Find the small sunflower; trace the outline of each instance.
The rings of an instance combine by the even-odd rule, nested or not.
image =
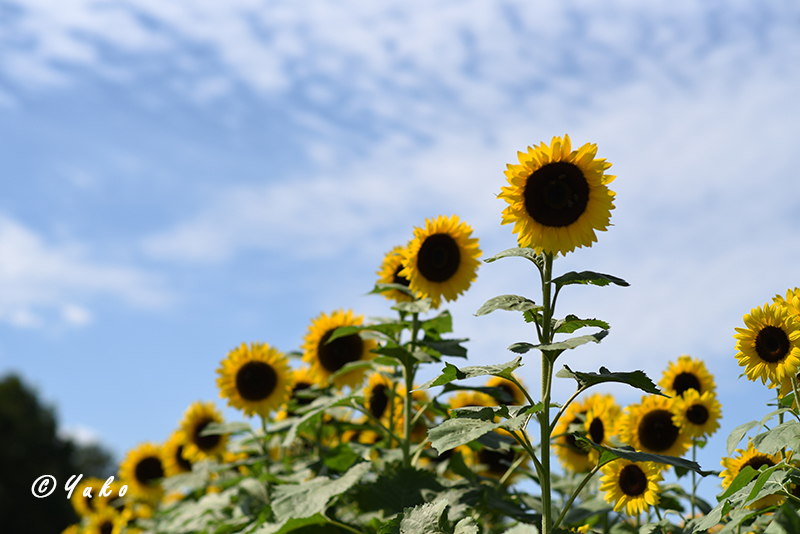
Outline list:
[[[381,420],[396,419],[399,414],[398,407],[401,406],[402,398],[390,379],[381,372],[373,372],[370,376],[364,390],[365,407],[376,419]]]
[[[773,299],[773,302],[778,305],[787,308],[792,315],[794,315],[797,320],[800,320],[800,288],[795,287],[794,289],[787,289],[785,298],[777,294]]]
[[[180,425],[182,431],[186,437],[186,443],[182,454],[192,462],[196,462],[205,458],[219,455],[223,452],[227,444],[228,436],[223,434],[219,434],[203,436],[202,432],[210,423],[223,423],[223,418],[212,402],[198,402],[194,403],[188,408]]]
[[[575,432],[584,433],[588,421],[590,433],[586,436],[598,443],[606,442],[613,432],[613,417],[607,416],[619,412],[618,406],[614,403],[613,396],[606,394],[593,394],[582,400],[571,403],[559,420],[553,430],[554,439],[553,446],[563,466],[573,472],[584,472],[590,470],[595,464],[595,460],[590,455],[590,450],[579,445],[573,433]],[[590,422],[587,417],[590,412],[594,414]]]
[[[105,508],[91,515],[89,521],[88,526],[83,530],[83,534],[112,534],[116,525],[121,521],[121,517],[119,513],[112,508]]]
[[[674,425],[682,429],[689,437],[698,438],[711,436],[719,427],[719,420],[721,416],[721,406],[711,391],[707,391],[701,395],[693,388],[685,392],[682,397],[676,398],[673,405],[674,410],[673,421]]]
[[[659,495],[661,491],[659,482],[663,479],[658,464],[651,462],[634,462],[623,459],[617,459],[602,467],[603,475],[601,479],[600,491],[604,491],[606,502],[614,504],[614,511],[620,512],[624,509],[627,516],[637,516],[642,512],[647,512],[650,506],[656,506],[660,500]]]
[[[80,516],[89,516],[107,505],[110,499],[105,499],[98,495],[105,481],[92,477],[87,478],[82,478],[73,491],[70,501],[76,513]],[[90,492],[91,496],[84,495],[86,488],[91,488]]]
[[[164,473],[161,447],[152,443],[144,443],[129,451],[124,460],[120,465],[119,474],[122,483],[127,485],[131,495],[146,502],[157,502],[164,494],[159,480],[164,477]]]
[[[289,400],[279,412],[275,416],[275,421],[281,421],[295,415],[297,410],[302,407],[312,403],[314,399],[312,391],[317,382],[310,367],[304,367],[293,371],[293,384]]]
[[[377,272],[379,284],[396,284],[408,287],[410,283],[407,278],[399,274],[403,267],[404,252],[407,247],[397,246],[387,253],[384,258],[380,268]],[[382,292],[385,298],[399,302],[408,302],[413,300],[412,297],[405,293],[396,289],[393,289]]]
[[[613,202],[615,193],[607,187],[615,177],[603,173],[612,165],[604,159],[595,159],[597,145],[587,143],[577,150],[572,151],[570,137],[566,134],[564,138],[554,136],[549,147],[542,142],[539,147],[528,147],[527,153],[518,152],[519,165],[508,164],[505,172],[509,185],[502,188],[498,197],[503,199],[510,205],[503,211],[502,224],[514,223],[513,232],[517,235],[520,246],[533,248],[537,253],[564,254],[572,251],[577,247],[590,246],[597,241],[595,231],[605,231],[610,224],[610,212],[614,207]]]
[[[642,403],[638,405],[629,405],[619,423],[618,431],[621,440],[639,451],[670,456],[680,456],[687,451],[690,445],[690,440],[686,433],[673,423],[673,399],[656,395],[642,397]]]
[[[597,400],[593,402],[591,408],[586,412],[584,426],[584,431],[587,437],[597,444],[607,446],[613,446],[611,439],[615,434],[616,425],[621,413],[620,407],[616,404],[612,395],[608,394],[599,396]],[[594,455],[596,452],[593,448],[589,453],[594,464],[597,459]]]
[[[485,385],[487,387],[495,387],[500,388],[513,399],[513,405],[519,405],[523,406],[527,404],[527,399],[523,391],[513,382],[504,378],[495,376],[489,379]],[[495,405],[501,404],[495,399]],[[519,382],[518,377],[516,377]]]
[[[181,430],[174,431],[164,444],[162,449],[163,453],[163,465],[166,478],[168,477],[192,471],[192,462],[184,455],[184,449],[187,443],[186,435]]]
[[[220,390],[220,396],[228,399],[228,405],[242,410],[248,416],[258,414],[265,419],[275,410],[288,400],[292,386],[292,376],[286,356],[281,352],[265,343],[251,343],[249,347],[243,342],[239,347],[230,351],[226,359],[222,361],[218,372],[217,384]]]
[[[693,389],[702,394],[708,391],[713,394],[715,390],[715,385],[713,377],[708,371],[703,361],[687,355],[681,355],[676,362],[670,362],[668,368],[664,373],[662,378],[659,384],[667,395],[672,396],[681,396],[689,389]]]
[[[375,340],[364,339],[357,333],[340,337],[329,343],[327,341],[335,330],[340,327],[361,325],[363,321],[363,316],[353,316],[352,311],[339,310],[329,314],[322,313],[313,320],[304,339],[303,348],[304,353],[303,360],[310,365],[317,383],[321,386],[327,386],[331,380],[331,376],[347,364],[353,362],[372,359],[376,356],[371,350],[377,346]],[[360,384],[364,380],[365,372],[364,368],[360,368],[338,376],[332,380],[335,387],[340,388],[346,385],[354,387]]]
[[[415,237],[404,252],[403,268],[398,275],[409,280],[410,289],[421,298],[430,297],[432,308],[439,308],[442,296],[448,301],[453,301],[470,286],[475,279],[481,252],[478,246],[478,238],[472,238],[472,228],[459,220],[458,216],[454,215],[450,217],[440,216],[434,220],[426,219],[425,228],[414,228]]]
[[[720,464],[725,468],[719,477],[723,478],[722,485],[723,489],[727,488],[745,466],[749,466],[758,472],[762,466],[772,467],[776,465],[784,459],[780,453],[772,455],[766,454],[759,451],[753,446],[752,442],[748,442],[748,446],[746,450],[740,449],[735,449],[736,456],[723,458]],[[755,509],[761,508],[780,503],[784,498],[779,495],[772,495],[760,499],[748,506],[748,508]],[[753,478],[758,477],[755,474]]]
[[[740,366],[744,366],[747,378],[755,382],[760,377],[764,385],[768,379],[777,386],[787,377],[797,373],[800,366],[800,324],[786,307],[773,304],[766,304],[761,308],[757,307],[752,309],[750,314],[744,315],[744,321],[747,328],[736,328],[737,333],[734,337],[737,341],[736,346],[737,352],[736,356]]]

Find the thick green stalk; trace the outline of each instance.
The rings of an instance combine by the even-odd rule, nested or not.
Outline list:
[[[552,515],[550,473],[550,439],[551,433],[549,412],[550,400],[550,384],[552,372],[552,365],[547,354],[542,350],[541,358],[542,363],[541,390],[543,409],[540,413],[541,447],[541,460],[543,475],[540,479],[540,485],[542,493],[543,518],[542,523],[542,534],[550,534],[552,529]],[[543,279],[543,302],[542,337],[539,341],[543,344],[548,344],[552,342],[551,322],[553,311],[551,307],[551,284],[553,255],[546,252]]]
[[[408,468],[411,467],[411,452],[412,412],[412,394],[414,377],[416,369],[416,363],[413,358],[416,347],[417,338],[419,331],[419,313],[412,313],[412,327],[410,347],[409,351],[412,356],[404,364],[403,371],[406,387],[404,402],[404,424],[403,447],[403,465]]]

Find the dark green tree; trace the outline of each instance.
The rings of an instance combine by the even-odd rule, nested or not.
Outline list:
[[[0,522],[2,532],[33,534],[58,534],[69,525],[78,521],[63,487],[72,475],[106,477],[114,472],[114,465],[110,454],[98,445],[83,446],[59,437],[56,418],[53,409],[41,404],[35,392],[14,375],[10,375],[0,380]],[[31,489],[34,481],[43,474],[56,477],[57,487],[53,494],[45,498],[34,498]]]

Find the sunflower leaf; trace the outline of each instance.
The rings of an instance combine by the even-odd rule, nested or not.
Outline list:
[[[703,517],[694,519],[688,524],[684,532],[690,532],[693,534],[700,532],[704,532],[710,528],[720,523],[723,516],[727,516],[731,509],[731,502],[725,499],[716,506],[707,514]]]
[[[365,331],[377,332],[389,336],[393,336],[405,329],[406,325],[403,323],[378,323],[380,324],[368,325],[355,325],[339,327],[335,329],[333,333],[329,336],[325,342],[326,345],[337,339]]]
[[[785,448],[793,450],[800,450],[800,423],[791,419],[763,433],[756,435],[752,440],[753,446],[759,451],[766,454],[775,454],[779,451]]]
[[[437,337],[443,334],[449,333],[453,331],[452,322],[452,316],[448,310],[443,310],[440,314],[430,319],[424,321],[420,324],[420,328],[428,335],[432,337]]]
[[[575,337],[560,341],[547,344],[533,344],[525,342],[514,343],[507,349],[520,354],[536,349],[546,352],[558,352],[559,354],[565,350],[572,349],[584,344],[591,342],[599,343],[608,334],[608,330],[603,330],[598,333]]]
[[[541,254],[536,254],[534,250],[529,248],[524,248],[516,247],[514,248],[508,249],[483,260],[486,263],[491,263],[499,259],[507,257],[522,257],[531,261],[541,269],[544,269],[544,256]]]
[[[350,406],[351,399],[358,398],[354,395],[342,397],[334,397],[330,396],[317,398],[311,404],[303,408],[306,410],[301,417],[295,419],[287,431],[282,444],[283,447],[289,447],[295,440],[300,429],[309,423],[309,421],[329,408],[340,406]]]
[[[560,319],[555,322],[553,331],[556,333],[571,333],[583,327],[598,327],[606,330],[610,328],[609,324],[601,320],[595,319],[581,319],[574,315],[567,315],[564,319]]]
[[[439,501],[421,504],[413,508],[408,508],[391,521],[383,525],[379,531],[379,534],[400,534],[405,533],[434,534],[445,534],[444,523],[446,523],[448,502],[445,498]]]
[[[380,294],[387,291],[394,290],[401,292],[409,296],[413,297],[413,293],[408,286],[402,284],[390,283],[376,283],[374,287],[368,294]]]
[[[229,422],[227,423],[210,423],[200,432],[200,436],[206,436],[226,434],[233,434],[251,431],[252,427],[248,423],[240,422]]]
[[[401,302],[392,307],[393,310],[410,313],[427,313],[431,308],[431,298],[424,298],[411,302]]]
[[[611,284],[622,286],[629,286],[629,283],[622,279],[611,275],[588,271],[576,272],[572,271],[559,276],[551,281],[558,288],[568,285],[578,284],[604,286]]]
[[[495,423],[491,420],[486,420],[476,417],[460,417],[445,421],[441,424],[428,430],[428,439],[439,454],[457,447],[471,442],[489,432],[501,427],[501,423]]]
[[[447,384],[455,380],[491,375],[510,379],[513,371],[522,365],[520,356],[505,364],[481,366],[472,366],[461,369],[445,361],[445,368],[439,376],[425,383],[417,389],[428,389],[435,386],[439,386]]]
[[[440,355],[453,356],[467,358],[467,349],[460,344],[469,340],[466,338],[458,339],[436,340],[426,336],[419,344],[434,350]]]
[[[620,458],[629,460],[635,462],[653,462],[675,466],[679,466],[696,472],[704,477],[715,473],[714,471],[704,471],[696,462],[677,457],[647,453],[635,451],[632,447],[628,446],[617,448],[607,447],[597,444],[583,436],[575,432],[574,436],[576,440],[597,450],[600,452],[600,464],[607,463],[615,458]]]
[[[508,294],[494,297],[485,302],[477,311],[474,315],[479,316],[486,315],[496,310],[517,311],[525,312],[532,310],[541,310],[542,306],[537,306],[534,301],[521,296]]]
[[[739,443],[749,430],[760,425],[758,421],[750,421],[750,422],[739,425],[730,433],[727,439],[727,456],[731,456]]]
[[[599,368],[599,373],[572,371],[568,366],[564,365],[562,369],[556,373],[556,377],[561,378],[574,378],[578,383],[579,388],[587,388],[597,384],[608,382],[615,382],[624,383],[651,394],[664,395],[652,381],[643,371],[639,370],[631,372],[610,372],[607,368],[603,367]]]
[[[791,534],[800,532],[800,514],[792,501],[786,501],[776,513],[773,520],[764,531],[764,534]]]

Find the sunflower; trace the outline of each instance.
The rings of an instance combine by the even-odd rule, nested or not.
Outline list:
[[[310,365],[317,384],[324,387],[331,381],[330,377],[347,364],[353,362],[372,359],[376,356],[371,350],[377,346],[375,340],[364,339],[357,333],[340,337],[329,343],[327,341],[335,330],[340,327],[361,325],[363,321],[363,316],[353,316],[352,311],[339,310],[329,314],[322,313],[313,320],[304,339],[303,347],[304,353],[303,360]],[[347,373],[338,375],[332,381],[336,388],[341,388],[346,385],[354,387],[363,381],[366,371],[362,368],[357,368]]]
[[[88,526],[83,530],[83,534],[112,534],[116,525],[119,524],[122,519],[120,514],[112,508],[105,508],[91,515],[89,521]]]
[[[777,294],[773,299],[773,302],[778,305],[786,308],[800,321],[800,288],[795,287],[794,289],[787,289],[785,298]]]
[[[719,420],[721,416],[721,406],[711,391],[707,391],[701,395],[693,388],[685,392],[683,396],[675,399],[673,406],[674,410],[673,421],[674,425],[682,429],[689,436],[695,438],[710,437],[719,427]]]
[[[754,447],[751,441],[748,441],[748,446],[746,450],[738,449],[735,451],[737,456],[722,458],[721,465],[725,468],[719,477],[723,478],[722,485],[723,489],[727,488],[745,466],[749,466],[758,472],[762,466],[771,467],[778,464],[784,459],[780,452],[773,455],[766,454],[759,451]],[[748,508],[755,509],[761,508],[780,503],[784,498],[779,495],[772,495],[760,499],[748,506]],[[754,479],[758,476],[754,474]]]
[[[289,400],[279,412],[275,416],[275,421],[281,421],[291,416],[295,416],[298,408],[305,406],[313,402],[314,398],[311,392],[316,383],[311,367],[304,367],[293,371],[293,383]]]
[[[73,524],[64,529],[61,534],[81,534],[81,529],[80,524]]]
[[[573,251],[576,247],[589,246],[597,240],[594,230],[605,231],[609,224],[615,193],[606,186],[616,177],[603,173],[612,165],[603,159],[595,159],[597,145],[587,143],[577,150],[572,151],[570,138],[566,134],[564,139],[554,136],[549,147],[542,142],[539,147],[528,147],[528,153],[518,152],[519,165],[508,164],[505,172],[509,185],[502,188],[498,197],[503,199],[510,205],[503,211],[502,224],[514,223],[513,232],[517,235],[520,246],[533,248],[537,253],[564,254]]]
[[[407,247],[397,246],[385,255],[380,268],[377,272],[379,284],[396,284],[408,287],[410,283],[408,279],[399,274],[403,267],[404,252]],[[382,292],[385,298],[399,302],[408,302],[414,300],[411,296],[403,292],[396,289],[393,289]]]
[[[92,477],[87,478],[82,478],[78,484],[76,485],[70,498],[71,503],[76,513],[80,516],[88,516],[98,511],[102,508],[106,506],[111,499],[99,496],[99,493],[105,481]],[[84,495],[86,488],[90,488],[90,495]]]
[[[265,419],[288,399],[292,389],[292,374],[289,368],[287,359],[283,353],[265,343],[251,343],[249,347],[243,342],[239,347],[230,351],[226,359],[222,361],[218,372],[217,384],[220,390],[220,396],[228,399],[228,405],[243,410],[246,415],[258,414]]]
[[[159,479],[164,477],[161,447],[152,443],[144,443],[129,451],[120,466],[119,473],[122,484],[127,484],[132,496],[147,502],[156,502],[162,497],[163,491]]]
[[[478,246],[478,238],[472,238],[472,228],[459,220],[458,216],[454,215],[450,217],[440,216],[434,220],[426,219],[425,229],[414,228],[414,238],[404,252],[403,269],[397,274],[408,279],[410,289],[421,298],[430,297],[432,308],[439,308],[442,296],[448,301],[453,301],[470,286],[475,279],[481,252]]]
[[[583,433],[587,427],[589,431],[588,437],[597,443],[607,442],[608,437],[612,434],[613,422],[613,414],[619,414],[619,409],[610,394],[594,394],[580,401],[576,401],[570,404],[566,409],[552,431],[555,438],[553,446],[563,466],[567,469],[574,472],[584,472],[590,470],[596,463],[590,455],[590,450],[578,444],[573,432]],[[587,417],[590,412],[595,414],[590,422]]]
[[[708,391],[713,394],[715,390],[715,385],[713,377],[708,371],[703,361],[687,355],[681,355],[676,362],[670,362],[668,368],[664,373],[659,385],[663,388],[664,392],[670,396],[681,396],[689,389],[693,389],[702,394]]]
[[[688,435],[679,427],[673,423],[673,399],[657,395],[649,395],[642,398],[641,405],[629,405],[619,422],[618,432],[621,440],[639,451],[672,456],[680,456],[689,449],[690,443]]]
[[[168,477],[192,471],[192,462],[184,455],[184,449],[187,443],[186,435],[181,430],[174,431],[164,444],[162,449],[163,455],[163,466],[166,478]]]
[[[495,376],[489,379],[485,385],[485,387],[492,387],[501,388],[507,395],[513,399],[512,405],[527,405],[527,399],[523,391],[513,382],[504,378]],[[501,403],[495,399],[494,405],[500,405]],[[515,379],[519,380],[515,375]]]
[[[661,491],[659,483],[662,479],[658,464],[651,462],[634,462],[623,459],[617,459],[602,467],[603,475],[601,479],[600,491],[606,492],[604,498],[607,503],[614,503],[614,511],[621,512],[624,507],[626,515],[637,516],[642,512],[648,511],[650,505],[656,506],[660,500],[659,495]]]
[[[490,396],[483,393],[471,391],[458,391],[448,402],[451,410],[473,406],[496,406],[496,401]]]
[[[588,438],[600,445],[609,446],[613,445],[611,439],[615,434],[617,421],[620,417],[621,411],[620,407],[616,404],[612,395],[608,394],[599,396],[586,413],[583,431]],[[589,451],[591,463],[595,464],[598,459],[598,453],[594,448]]]
[[[375,418],[381,421],[392,419],[396,419],[399,414],[398,408],[402,405],[402,398],[390,379],[381,372],[373,372],[370,376],[364,390],[365,407]]]
[[[788,376],[795,374],[800,366],[800,325],[787,307],[774,304],[766,304],[761,308],[757,307],[752,309],[750,314],[744,315],[744,321],[747,328],[736,328],[737,334],[733,335],[737,341],[736,346],[737,352],[736,356],[740,366],[745,366],[745,373],[750,380],[754,381],[759,377],[764,385],[769,378],[777,386]]]
[[[193,463],[205,458],[219,455],[223,452],[227,444],[228,436],[223,434],[201,436],[202,431],[211,423],[223,423],[223,417],[217,410],[213,403],[209,402],[199,402],[194,403],[188,408],[180,425],[182,431],[186,437],[186,443],[182,454]]]

